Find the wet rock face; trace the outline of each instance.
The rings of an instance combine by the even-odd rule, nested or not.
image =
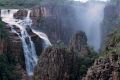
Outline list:
[[[4,48],[5,44],[4,46],[3,43],[0,42],[1,45],[2,43],[3,46],[5,51],[7,49],[8,52],[14,56],[14,59],[17,64],[16,65],[14,71],[19,74],[21,75],[19,77],[23,79],[24,80],[26,80],[27,76],[28,78],[26,71],[25,64],[25,60],[23,50],[22,43],[19,37],[15,33],[11,32],[11,30],[9,26],[10,25],[8,25],[4,27],[6,32],[7,32],[8,36],[8,40],[9,41],[5,42],[7,45],[6,49],[5,46]],[[29,29],[27,29],[28,32],[31,37],[31,38],[34,43],[37,55],[40,56],[41,53],[43,49],[42,44],[43,43],[42,39],[39,38],[36,34],[32,33],[33,32]],[[14,26],[16,30],[16,31],[20,33],[20,30]],[[27,42],[27,39],[26,40]]]
[[[35,77],[34,75],[34,80],[70,80],[71,76],[71,72],[72,74],[71,70],[73,67],[74,69],[77,64],[75,64],[75,58],[76,60],[75,55],[73,52],[70,52],[65,49],[51,48],[49,48],[43,52],[40,57],[39,60],[38,64],[35,70],[35,75],[34,73]],[[74,66],[72,65],[73,63],[74,65]]]
[[[28,11],[27,13],[27,10],[22,9],[18,11],[16,11],[18,12],[14,14],[14,18],[19,19],[24,19],[27,15]]]
[[[80,54],[78,55],[83,56],[84,56],[88,55],[89,51],[87,43],[87,37],[85,33],[85,32],[80,31],[76,33],[76,34],[71,40],[69,45],[70,49],[72,49],[77,52],[80,52]]]
[[[119,73],[120,69],[120,63],[118,62],[120,57],[120,55],[119,55],[115,53],[110,53],[112,54],[107,57],[108,58],[103,59],[101,58],[95,61],[94,65],[89,69],[86,76],[83,80],[120,80],[120,71]]]
[[[36,35],[34,33],[32,36],[31,34],[32,41],[33,41],[35,46],[36,52],[37,55],[40,56],[42,52],[44,47],[43,46],[43,40]]]

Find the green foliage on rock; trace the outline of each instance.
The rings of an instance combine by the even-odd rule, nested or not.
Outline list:
[[[43,4],[43,2],[46,3],[50,3],[48,2],[53,3],[57,3],[55,4],[60,3],[62,3],[67,0],[0,0],[0,8],[4,8],[2,7],[7,8],[27,8],[38,5]]]
[[[100,55],[100,58],[105,58],[112,54],[113,52],[117,54],[119,54],[120,52],[120,26],[119,28],[120,25],[117,25],[116,29],[111,33],[109,34],[106,40],[104,49],[103,50]]]
[[[14,59],[14,56],[10,53],[5,53],[1,55],[0,56],[0,80],[20,80],[20,76],[19,78],[18,74],[16,74],[15,69],[14,71],[16,63]]]
[[[90,47],[90,52],[87,56],[83,57],[79,57],[78,59],[79,67],[79,73],[81,78],[85,76],[87,72],[88,68],[92,66],[96,58],[98,58],[98,56],[97,52],[96,52],[91,48]]]
[[[85,78],[85,79],[82,80],[89,80],[87,79],[92,80],[101,80],[99,79],[103,80],[107,80],[112,79],[120,80],[120,75],[119,71],[120,65],[119,66],[120,62],[120,28],[117,28],[114,32],[109,35],[108,38],[105,43],[106,43],[104,50],[100,56],[96,61],[95,59],[94,65],[90,68],[89,69]],[[114,74],[115,72],[115,76]]]
[[[3,7],[6,8],[14,8],[27,7],[31,7],[36,5],[40,3],[42,1],[40,0],[0,0],[0,7],[3,8]]]

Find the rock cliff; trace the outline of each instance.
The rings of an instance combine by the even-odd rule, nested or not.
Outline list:
[[[106,6],[104,10],[104,19],[102,25],[102,30],[103,34],[102,35],[103,39],[102,43],[103,41],[102,46],[103,44],[102,48],[104,45],[104,43],[107,37],[107,35],[108,35],[112,32],[118,27],[119,27],[120,21],[119,23],[120,17],[120,4],[119,0],[113,1],[112,3],[112,0],[111,1],[111,2],[107,4],[106,5]]]
[[[63,44],[61,48],[60,42],[57,46],[55,46],[51,47],[45,50],[44,51],[39,58],[38,64],[36,68],[35,69],[35,74],[33,79],[36,80],[78,80],[82,78],[86,73],[88,67],[90,67],[94,60],[92,55],[92,57],[90,57],[91,54],[95,54],[89,51],[91,50],[87,51],[89,50],[86,48],[87,43],[87,39],[85,33],[83,32],[78,32],[75,36],[75,38],[73,38],[70,43],[71,44],[73,45],[69,45],[72,47],[64,47],[64,46]],[[76,45],[80,45],[76,47],[73,46]],[[80,56],[80,54],[84,55],[85,56]],[[84,49],[84,50],[82,49],[83,47]],[[72,40],[74,39],[76,40]],[[73,41],[73,44],[72,42]]]
[[[14,66],[14,69],[12,69],[14,73],[12,73],[12,70],[11,73],[12,74],[18,75],[17,76],[21,79],[19,80],[24,79],[26,80],[28,76],[27,75],[25,69],[25,62],[23,50],[22,45],[22,43],[20,39],[17,34],[13,33],[11,30],[10,26],[6,24],[1,21],[0,22],[0,55],[1,59],[0,58],[0,63],[2,67],[6,64],[5,68],[6,66],[8,69],[6,68],[6,73],[5,71],[2,72],[5,73],[6,76],[5,77],[8,77],[8,79],[9,80],[16,80],[16,78],[12,77],[14,78],[10,78],[8,76],[7,72],[7,70],[9,71],[9,68],[12,65],[13,68]],[[43,43],[42,38],[41,40],[38,36],[31,32],[31,30],[27,29],[29,30],[27,30],[31,37],[31,38],[35,44],[35,47],[37,55],[40,56],[41,53],[43,49],[42,44]],[[19,32],[20,30],[16,27],[14,25],[14,28],[17,29],[15,30]],[[3,77],[2,74],[0,74],[2,77],[0,77],[1,79],[1,80],[5,80],[3,79],[1,78]],[[6,62],[3,61],[1,60],[5,60],[7,61]],[[7,58],[4,56],[8,56],[8,57]],[[3,71],[5,69],[3,67]],[[0,72],[2,71],[0,68]],[[5,63],[7,62],[8,59],[8,62],[8,63]],[[11,55],[10,58],[9,55],[10,55]],[[11,63],[9,63],[9,62],[11,61]],[[9,66],[8,68],[8,66],[7,66],[8,64]],[[12,59],[12,61],[10,60]],[[5,59],[2,59],[3,58]]]
[[[38,65],[35,70],[35,75],[34,80],[69,80],[72,75],[70,74],[72,74],[71,69],[75,68],[73,67],[78,65],[75,64],[75,57],[76,57],[74,53],[75,52],[71,52],[65,49],[51,48],[48,49],[41,54],[40,59],[38,63]]]
[[[88,71],[86,77],[82,80],[120,80],[120,71],[119,73],[120,69],[119,56],[119,55],[114,52],[112,53],[104,59],[102,58],[97,59],[94,64]]]
[[[85,33],[86,32],[79,31],[73,38],[73,40],[72,38],[69,45],[70,49],[71,49],[79,53],[78,55],[81,56],[87,56],[90,52],[87,42],[87,37]]]
[[[31,13],[31,17],[33,21],[33,28],[37,29],[44,32],[45,33],[46,33],[49,38],[52,44],[53,42],[53,44],[58,43],[56,42],[60,40],[63,41],[64,43],[68,43],[70,39],[73,34],[74,29],[71,28],[74,27],[72,23],[73,23],[74,20],[75,19],[70,17],[73,16],[72,9],[70,5],[65,5],[67,4],[63,5],[65,4],[61,5],[52,4],[50,5],[45,5],[39,6],[35,8],[33,8]]]
[[[30,16],[33,22],[32,28],[39,30],[45,33],[46,33],[49,38],[51,42],[51,43],[56,44],[58,40],[59,41],[60,40],[67,44],[68,44],[69,41],[71,37],[74,33],[74,28],[73,28],[74,26],[73,21],[75,21],[73,10],[74,9],[70,6],[71,4],[66,3],[61,5],[57,4],[49,4],[45,5],[37,6],[31,9],[31,11]],[[27,14],[26,10],[20,10],[13,16],[16,18],[23,19],[26,15]]]
[[[95,61],[94,65],[90,68],[89,69],[85,78],[82,79],[85,80],[120,80],[120,53],[119,55],[120,51],[120,45],[119,47],[120,41],[120,29],[119,27],[116,31],[110,34],[108,40],[106,41],[106,45],[104,51],[101,55],[100,58]]]

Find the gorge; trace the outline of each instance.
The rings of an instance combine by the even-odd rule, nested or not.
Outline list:
[[[93,46],[93,47],[96,51],[100,51],[99,50],[101,46],[102,34],[102,22],[104,18],[104,12],[105,4],[107,3],[101,2],[89,2],[84,5],[82,10],[84,11],[82,13],[81,10],[79,6],[75,6],[75,10],[78,23],[78,25],[79,25],[81,26],[77,27],[77,31],[79,29],[85,32],[87,36],[89,45],[92,46]]]
[[[1,8],[0,11],[0,80],[120,80],[120,63],[119,59],[120,55],[120,18],[120,0],[111,0],[106,2],[98,0],[92,0],[84,2],[75,1],[71,0],[64,0],[60,1],[56,0],[46,0],[36,1],[30,0],[29,4],[23,0],[21,0],[20,4],[18,3],[15,5],[19,4],[18,6],[9,8]],[[24,8],[28,5],[32,7]],[[14,1],[11,4],[17,1],[16,0],[12,0]],[[23,8],[17,8],[21,6]],[[9,3],[7,6],[11,5]]]

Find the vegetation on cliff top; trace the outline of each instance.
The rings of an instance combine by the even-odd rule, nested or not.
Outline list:
[[[106,44],[103,52],[101,56],[103,56],[111,54],[113,52],[115,52],[119,54],[120,52],[120,28],[116,28],[118,29],[115,29],[115,31],[108,35],[108,37],[105,44]]]
[[[109,35],[107,41],[106,39],[106,43],[103,53],[102,51],[102,55],[100,55],[100,58],[96,59],[93,65],[93,66],[88,69],[87,74],[85,78],[82,79],[85,80],[111,80],[109,79],[114,80],[120,80],[120,28],[117,29],[112,33]]]
[[[0,56],[0,80],[20,80],[20,76],[19,78],[18,74],[16,74],[15,69],[16,61],[15,63],[14,57],[11,53],[7,52],[9,53],[5,53],[1,55]]]
[[[60,3],[64,1],[67,1],[65,0],[0,0],[0,8],[29,8],[30,7],[31,8],[33,6],[39,5],[44,2],[47,3],[49,2]]]

